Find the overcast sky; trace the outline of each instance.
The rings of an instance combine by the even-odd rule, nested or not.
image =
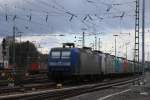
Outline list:
[[[125,43],[129,43],[128,48],[128,54],[130,59],[134,58],[133,57],[134,38],[135,10],[135,0],[0,0],[0,36],[3,37],[8,36],[12,36],[12,27],[15,26],[16,28],[16,32],[22,32],[22,40],[28,40],[33,41],[36,45],[41,44],[43,52],[48,52],[51,47],[59,46],[63,42],[75,42],[76,40],[77,45],[81,45],[81,41],[77,42],[82,35],[83,28],[86,34],[86,45],[91,46],[94,41],[94,33],[96,33],[98,38],[101,37],[101,50],[114,54],[114,39],[113,34],[119,34],[118,41],[117,45],[118,45],[118,56],[124,56],[126,51],[125,50]],[[146,41],[148,44],[149,40],[149,33],[148,35],[150,22],[149,20],[150,18],[150,1],[146,0],[146,37],[147,35]],[[62,37],[53,35],[51,36],[31,36],[34,35],[43,35],[58,34],[56,35],[62,34],[66,35]],[[122,33],[131,33],[129,34],[120,34]],[[142,6],[141,3],[140,1],[140,6]],[[102,32],[103,34],[98,35]],[[146,51],[148,54],[148,49]]]

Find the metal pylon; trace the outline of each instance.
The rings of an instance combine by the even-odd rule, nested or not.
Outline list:
[[[135,43],[134,56],[134,61],[139,62],[139,0],[136,0],[136,4],[135,17]]]

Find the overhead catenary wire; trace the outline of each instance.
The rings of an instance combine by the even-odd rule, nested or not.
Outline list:
[[[68,20],[71,21],[75,19],[75,18],[85,25],[89,27],[92,27],[88,25],[89,23],[93,24],[95,20],[93,20],[93,17],[97,17],[99,14],[92,14],[94,15],[89,14],[84,15],[84,13],[80,15],[81,14],[75,14],[71,11],[69,11],[64,7],[57,2],[58,1],[52,0],[53,2],[53,3],[50,7],[49,4],[50,6],[50,4],[43,1],[39,0],[41,4],[42,1],[45,6],[47,3],[47,10],[46,7],[44,7],[42,8],[46,10],[41,11],[43,12],[40,16],[44,16],[45,17],[45,21],[46,23],[49,18],[49,16],[51,16],[49,12],[47,11],[49,6],[49,9],[50,8],[52,8],[59,12],[58,16],[62,16],[64,13],[64,16],[68,16],[69,17]],[[31,17],[35,16],[39,16],[38,15],[33,14],[36,12],[36,9],[34,8],[32,8],[32,12],[31,13],[33,15],[30,15],[30,13],[29,14],[25,15],[24,13],[24,16],[28,16],[30,17],[30,21],[31,21]],[[85,16],[87,16],[85,15],[89,15],[88,16],[90,20],[84,22],[80,19]],[[25,0],[25,2],[28,1],[26,2],[30,3],[31,6],[36,6],[38,5],[31,2],[32,1],[26,0]],[[18,17],[22,16],[23,18],[23,15],[19,15],[15,15],[13,16],[14,20],[15,20],[17,16],[20,16]],[[31,8],[25,8],[26,12],[27,12],[31,12],[28,10]],[[19,9],[21,7],[15,7]],[[105,20],[107,17],[102,16],[104,17]],[[39,5],[42,6],[42,4]],[[38,12],[39,8],[37,11],[37,12]],[[109,11],[108,15],[110,13]],[[96,15],[97,15],[97,16],[93,16]],[[108,19],[110,18],[109,16]],[[43,25],[45,26],[44,23]],[[41,23],[40,21],[39,23]]]

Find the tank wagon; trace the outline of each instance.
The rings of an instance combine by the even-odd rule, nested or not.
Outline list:
[[[67,43],[63,44],[63,47],[53,48],[52,48],[49,54],[48,61],[48,76],[52,79],[66,79],[72,77],[79,78],[93,78],[91,77],[98,78],[103,78],[107,76],[111,76],[130,75],[140,73],[142,72],[142,68],[141,68],[140,64],[134,62],[120,57],[116,57],[107,53],[104,53],[100,51],[92,51],[92,49],[86,47],[82,48],[75,48],[73,43]],[[66,45],[70,47],[68,49],[66,46]]]

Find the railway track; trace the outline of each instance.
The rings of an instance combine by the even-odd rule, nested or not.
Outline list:
[[[119,79],[110,81],[109,82],[105,82],[93,84],[89,84],[85,85],[77,86],[66,87],[61,89],[48,89],[40,91],[33,92],[23,93],[11,95],[4,96],[0,96],[0,100],[19,100],[17,99],[22,100],[42,100],[47,99],[54,100],[58,100],[66,98],[75,96],[81,94],[85,93],[99,90],[114,87],[112,86],[117,86],[131,83],[135,81],[138,81],[139,78],[135,78],[134,76],[134,79],[132,78]]]
[[[22,87],[23,86],[10,87],[6,87],[0,88],[0,94],[3,95],[4,94],[5,95],[10,94],[21,93],[25,93],[30,91],[34,91],[41,90],[49,88],[49,89],[54,87],[55,85],[56,87],[56,83],[50,82],[49,83],[35,84],[31,84],[25,85]]]
[[[39,77],[39,75],[34,75],[34,77],[32,76],[25,79],[21,80],[22,82],[17,85],[13,86],[9,86],[10,83],[7,81],[3,82],[3,84],[0,84],[0,94],[4,93],[19,92],[23,92],[27,90],[31,90],[35,88],[35,89],[39,89],[43,88],[43,89],[48,87],[48,88],[52,86],[52,85],[56,83],[50,81],[48,78],[49,77],[43,76]]]
[[[25,79],[24,80],[23,84],[34,83],[38,83],[49,82],[49,80],[46,74],[36,74],[38,75],[33,75],[28,77]]]
[[[24,77],[20,80],[18,80],[22,85],[23,84],[27,84],[36,83],[40,83],[49,82],[49,80],[46,74],[38,74],[34,75],[30,75],[26,77]],[[4,78],[0,80],[0,87],[3,87],[8,86],[9,82],[10,83],[8,79],[9,78]],[[16,80],[16,81],[17,81],[17,80]]]

